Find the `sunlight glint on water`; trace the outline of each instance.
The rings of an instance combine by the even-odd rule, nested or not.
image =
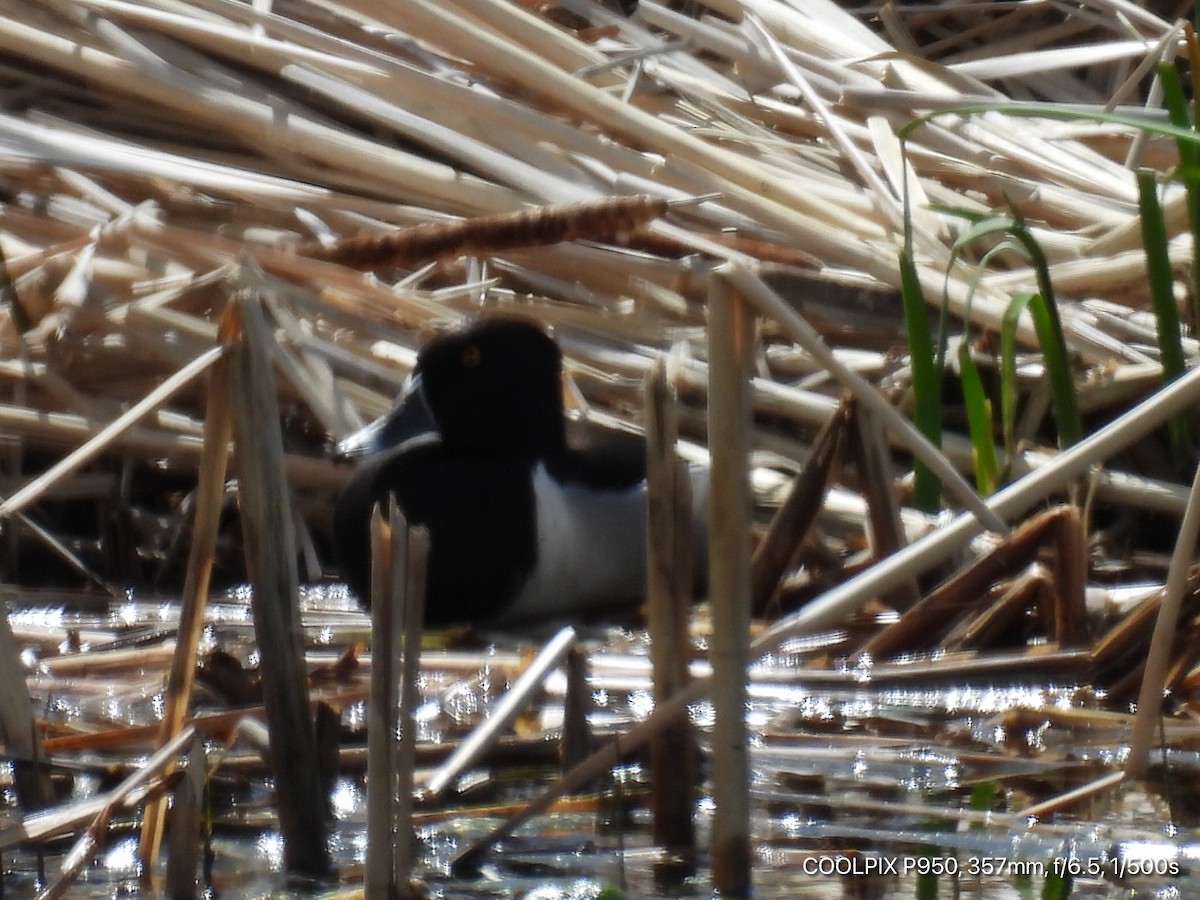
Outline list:
[[[804,648],[798,646],[757,667],[750,690],[756,880],[761,896],[843,897],[850,890],[877,897],[915,897],[914,877],[846,879],[804,873],[805,860],[852,852],[903,858],[924,846],[949,859],[1001,858],[1031,865],[1072,853],[1101,855],[1138,846],[1165,860],[1177,852],[1189,871],[1177,880],[1138,878],[1130,883],[1150,896],[1197,896],[1200,888],[1190,873],[1200,856],[1192,828],[1171,826],[1158,799],[1130,791],[1092,805],[1086,816],[1030,825],[1011,813],[1041,798],[1027,788],[1078,781],[1099,765],[1118,764],[1125,750],[1123,733],[1093,726],[1072,730],[1053,716],[1097,706],[1091,690],[1034,675],[1023,681],[984,678],[937,685],[919,679],[884,684],[875,672],[816,677],[804,668]],[[509,896],[591,898],[624,877],[635,897],[655,892],[644,798],[647,768],[636,763],[599,782],[596,810],[541,816],[491,858],[481,881],[448,878],[449,859],[500,819],[467,811],[422,822],[418,830],[423,871],[437,895],[449,898]],[[13,623],[32,643],[26,653],[40,714],[67,727],[153,724],[162,715],[163,664],[139,650],[144,670],[98,669],[84,678],[57,674],[66,628],[76,629],[96,660],[105,646],[127,634],[175,621],[173,604],[129,598],[106,610],[79,611],[62,608],[14,609]],[[219,768],[214,782],[215,868],[219,895],[230,900],[263,896],[279,886],[282,851],[269,790],[258,775],[227,775]],[[520,669],[520,646],[499,641],[481,651],[427,652],[420,685],[419,739],[433,743],[455,740],[476,724]],[[644,638],[606,631],[594,642],[591,663],[592,727],[603,736],[648,716],[652,706]],[[366,618],[342,590],[305,591],[305,629],[311,646],[326,666],[366,634]],[[333,853],[344,874],[359,871],[365,851],[365,794],[362,773],[350,771],[338,778],[332,799],[336,819]],[[256,658],[245,590],[236,590],[209,606],[205,648],[221,648],[247,666]],[[120,832],[71,895],[90,899],[134,892],[134,837]],[[361,692],[369,674],[369,658],[321,691],[352,698],[339,705],[349,741],[361,740],[366,712]],[[88,769],[73,773],[71,796],[78,801],[112,785],[98,774],[107,766],[138,761],[127,751],[88,753]],[[1023,896],[1012,876],[959,880],[960,896],[1014,899]],[[472,777],[484,805],[518,801],[529,794],[525,772],[512,784]],[[537,724],[553,739],[560,724],[564,678],[550,678]],[[9,897],[31,897],[31,854],[7,854]],[[992,779],[1002,786],[996,807],[971,819],[970,788]],[[1080,878],[1072,897],[1117,897],[1123,892],[1102,879]],[[1200,752],[1173,752],[1172,762],[1182,773],[1200,773]],[[696,820],[704,848],[712,802],[701,789]],[[691,720],[703,729],[711,722],[711,705],[701,700],[690,707]],[[257,759],[258,750],[235,741],[228,758]],[[706,897],[708,884],[699,876],[680,896]]]

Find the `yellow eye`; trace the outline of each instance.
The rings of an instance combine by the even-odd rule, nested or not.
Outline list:
[[[463,350],[461,362],[465,368],[475,368],[480,364],[482,357],[482,353],[477,345],[470,345]]]

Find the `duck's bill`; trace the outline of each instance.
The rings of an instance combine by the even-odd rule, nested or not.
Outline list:
[[[396,447],[412,439],[438,433],[437,423],[429,407],[420,376],[410,374],[394,406],[385,414],[362,428],[339,441],[334,448],[334,460],[350,460]]]

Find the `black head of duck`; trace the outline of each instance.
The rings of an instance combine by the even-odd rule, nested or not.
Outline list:
[[[338,443],[335,454],[345,459],[388,451],[413,438],[436,433],[444,446],[456,452],[486,455],[540,457],[559,453],[565,446],[564,414],[561,390],[562,355],[555,341],[536,324],[517,318],[489,318],[465,330],[439,335],[420,350],[415,368],[390,412]]]

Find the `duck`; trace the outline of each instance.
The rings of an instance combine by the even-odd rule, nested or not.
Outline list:
[[[373,508],[392,493],[410,524],[427,528],[430,544],[426,578],[426,627],[461,624],[504,628],[528,623],[589,618],[634,610],[644,601],[646,575],[645,527],[647,502],[644,439],[639,435],[567,420],[562,391],[563,355],[557,343],[538,322],[520,317],[492,315],[431,339],[419,352],[413,369],[390,412],[336,444],[335,457],[356,464],[335,504],[333,538],[343,580],[365,604],[370,582],[369,521]],[[694,585],[703,584],[706,476],[701,467],[692,468]]]

